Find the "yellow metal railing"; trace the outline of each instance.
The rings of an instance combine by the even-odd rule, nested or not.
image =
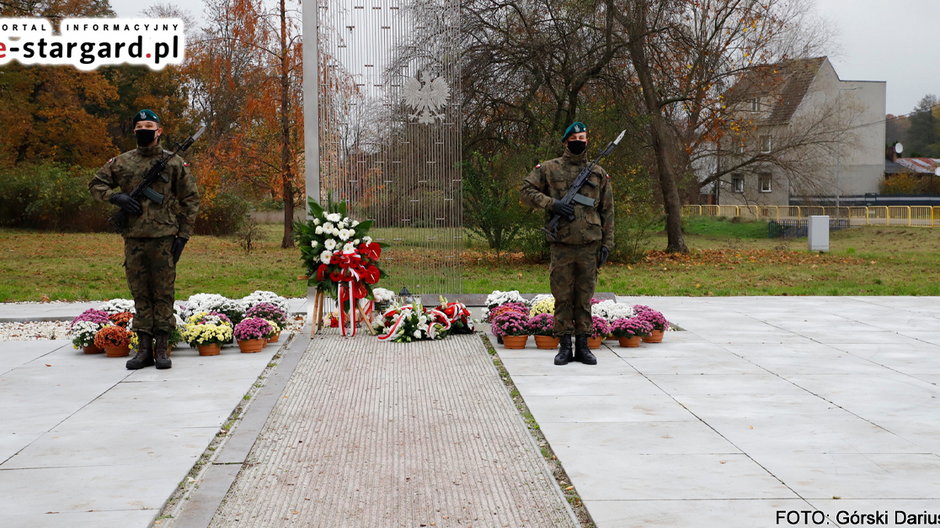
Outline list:
[[[940,227],[940,206],[857,206],[849,207],[809,206],[739,205],[685,205],[682,213],[687,216],[705,216],[773,220],[806,218],[815,215],[827,215],[833,218],[848,218],[850,225],[895,225],[925,227]]]

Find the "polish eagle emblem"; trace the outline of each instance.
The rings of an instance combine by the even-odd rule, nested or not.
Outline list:
[[[405,104],[414,112],[410,114],[410,119],[417,119],[419,123],[432,124],[438,119],[443,120],[444,116],[443,110],[450,95],[450,89],[445,79],[441,77],[430,79],[426,72],[422,71],[419,75],[419,79],[413,78],[407,78],[404,83]]]

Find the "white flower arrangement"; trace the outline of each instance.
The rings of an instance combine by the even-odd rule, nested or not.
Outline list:
[[[110,316],[118,313],[127,312],[135,313],[134,300],[124,299],[112,299],[99,306],[98,309],[107,312]]]
[[[383,288],[377,288],[379,287],[373,289],[373,293],[376,303],[390,302],[394,301],[396,295],[393,291]]]
[[[320,262],[324,264],[328,264],[330,263],[333,252],[328,250],[326,250],[320,253]]]
[[[270,291],[257,290],[252,293],[242,298],[240,303],[245,307],[246,311],[258,304],[267,303],[274,305],[286,312],[288,311],[288,302],[286,298]]]
[[[629,318],[634,316],[634,311],[631,305],[623,303],[619,303],[613,300],[606,300],[592,306],[592,316],[599,316],[610,322],[612,322],[618,319]]]
[[[484,304],[490,308],[500,305],[512,302],[518,302],[528,304],[526,300],[521,295],[518,290],[506,291],[501,291],[497,290],[488,295]]]
[[[93,344],[95,335],[102,327],[102,325],[91,321],[80,321],[70,326],[68,334],[72,339],[73,346],[77,349]]]

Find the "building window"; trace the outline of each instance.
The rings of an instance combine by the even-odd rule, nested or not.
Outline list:
[[[771,174],[767,173],[763,173],[759,175],[759,182],[760,192],[764,192],[767,193],[772,192],[772,181]]]
[[[758,98],[754,98],[750,100],[751,107],[751,111],[757,112],[761,110],[760,105],[760,99]]]
[[[742,176],[738,175],[732,175],[731,179],[731,183],[733,191],[737,193],[744,193],[744,181]]]
[[[772,150],[772,135],[762,135],[759,137],[760,145],[760,149],[762,153],[770,153]]]

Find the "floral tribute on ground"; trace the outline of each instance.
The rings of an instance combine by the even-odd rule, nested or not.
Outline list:
[[[357,323],[356,314],[360,307],[365,303],[364,314],[372,311],[374,298],[373,288],[385,274],[378,265],[383,246],[367,235],[373,221],[357,221],[347,216],[347,203],[329,201],[325,209],[310,198],[308,211],[312,219],[295,223],[295,236],[301,251],[301,258],[307,274],[308,285],[313,286],[321,293],[337,300],[340,305],[340,324],[343,335],[355,335]]]
[[[441,305],[429,309],[416,303],[393,307],[385,311],[375,328],[379,334],[378,339],[383,341],[400,342],[409,342],[419,340],[429,340],[442,339],[450,334],[473,334],[474,326],[469,311],[465,305],[459,302],[451,302],[441,299]]]

